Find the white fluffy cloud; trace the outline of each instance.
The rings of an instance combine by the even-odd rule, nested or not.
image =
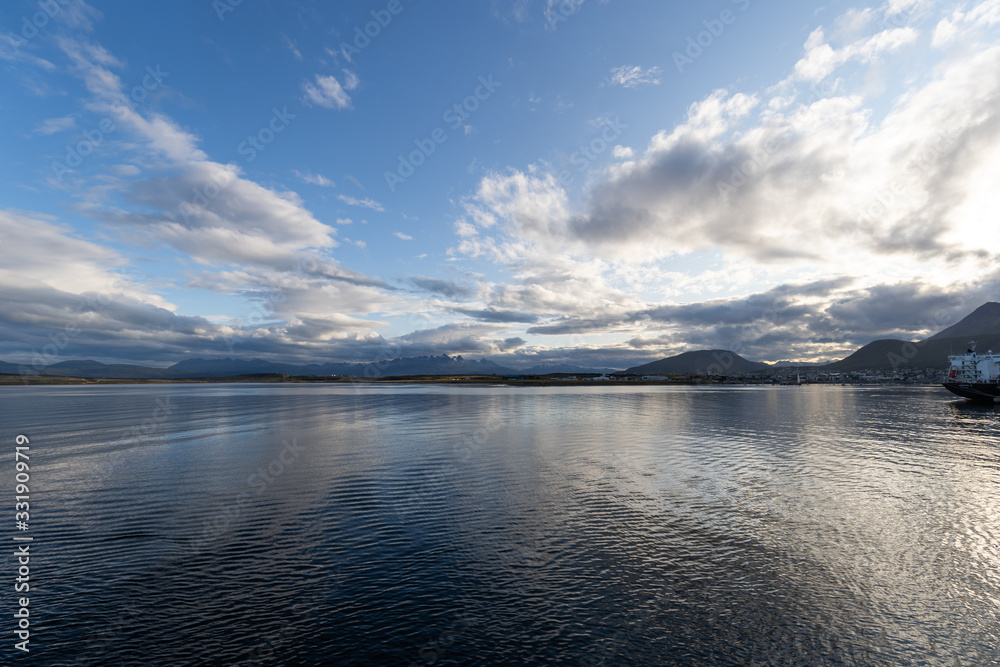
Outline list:
[[[333,75],[316,75],[314,82],[307,82],[303,83],[304,101],[308,104],[334,109],[351,109],[351,98],[347,91],[356,89],[360,83],[358,77],[352,72],[344,69],[344,82],[342,83]]]
[[[848,256],[869,260],[896,254],[919,262],[933,256],[956,258],[981,256],[985,247],[1000,247],[988,217],[997,197],[985,174],[997,174],[1000,138],[1000,79],[992,75],[1000,68],[1000,47],[991,47],[942,64],[931,80],[903,95],[881,119],[861,95],[844,92],[793,104],[761,105],[756,95],[718,91],[691,107],[685,123],[654,135],[642,156],[606,167],[583,200],[574,201],[553,174],[540,167],[494,173],[483,179],[457,228],[462,252],[501,259],[517,255],[530,245],[565,247],[578,256],[596,255],[614,261],[647,262],[716,248],[761,261],[785,258],[825,263],[834,268]]]
[[[198,147],[199,139],[166,116],[141,110],[127,98],[125,88],[114,70],[122,64],[102,46],[64,36],[58,42],[92,95],[87,108],[114,118],[135,140],[128,145],[144,168],[112,169],[112,175],[102,174],[96,187],[73,171],[66,187],[81,187],[86,203],[81,209],[91,217],[114,227],[123,241],[138,246],[165,244],[205,267],[202,274],[191,277],[188,286],[246,298],[260,305],[247,308],[255,314],[251,322],[237,313],[237,323],[213,324],[199,318],[185,320],[183,345],[190,350],[218,349],[222,342],[235,340],[260,353],[296,356],[313,353],[331,354],[331,346],[366,340],[385,322],[369,317],[368,313],[398,309],[392,288],[383,281],[352,272],[327,255],[337,245],[335,228],[316,220],[296,193],[268,188],[245,177],[238,166],[214,162]],[[53,270],[46,286],[56,290],[87,289],[86,272],[69,261],[61,265],[75,274],[59,285],[54,279],[63,273]],[[149,294],[125,295],[167,310],[173,307]],[[299,174],[307,182],[333,188],[332,181],[316,174]],[[118,255],[93,244],[86,247],[89,253],[105,253],[107,264]],[[31,238],[45,240],[56,234],[36,225]],[[347,203],[382,210],[377,201],[347,199]],[[358,85],[356,77],[348,74],[345,85],[352,89]],[[114,200],[107,196],[109,182],[117,192]],[[64,248],[70,258],[77,248]],[[63,234],[62,245],[72,242]]]
[[[848,321],[843,332],[826,331],[834,318],[823,314],[837,302],[890,303],[879,295],[892,294],[912,307],[918,294],[954,295],[963,288],[950,275],[994,275],[1000,231],[993,222],[1000,199],[994,183],[1000,162],[1000,47],[980,40],[979,28],[995,23],[995,0],[949,15],[964,48],[947,53],[925,79],[911,79],[904,93],[892,100],[878,99],[853,77],[835,78],[844,65],[892,67],[893,60],[944,38],[920,34],[903,21],[916,12],[914,3],[890,3],[879,10],[851,11],[836,22],[833,47],[821,27],[811,34],[790,76],[769,90],[750,93],[716,91],[691,107],[684,122],[654,135],[643,152],[614,151],[617,161],[595,169],[584,193],[575,198],[544,163],[491,172],[464,203],[465,214],[456,224],[456,257],[488,258],[506,269],[513,279],[495,287],[481,307],[528,311],[545,318],[527,332],[549,336],[623,334],[632,330],[644,349],[664,353],[691,345],[720,343],[729,335],[723,328],[699,337],[692,328],[687,339],[654,335],[665,323],[643,313],[664,312],[663,297],[705,293],[698,280],[712,278],[724,292],[747,292],[791,274],[839,286],[808,298],[808,321],[773,331],[775,340],[803,340],[795,349],[806,358],[844,350],[877,333],[929,334],[916,325],[898,332]],[[716,264],[691,277],[691,265],[708,257]],[[551,298],[576,294],[574,279],[590,298]],[[562,255],[560,272],[550,271],[554,254]],[[762,354],[775,353],[764,341],[755,348]],[[989,289],[978,290],[988,300]]]
[[[123,277],[128,262],[120,254],[104,246],[78,237],[67,227],[44,217],[20,212],[0,210],[0,283],[7,288],[17,285],[45,286],[73,294],[114,291],[167,308],[173,307],[158,297],[148,294]]]
[[[316,220],[295,193],[275,191],[243,177],[237,166],[212,162],[198,146],[197,138],[163,115],[140,112],[127,96],[121,80],[111,69],[121,64],[101,46],[63,37],[59,42],[94,97],[89,106],[95,111],[111,115],[145,142],[144,147],[160,174],[120,182],[122,195],[132,207],[111,206],[99,201],[89,209],[92,216],[105,221],[130,226],[135,231],[123,233],[141,241],[143,237],[163,242],[203,263],[222,263],[233,262],[287,267],[295,264],[295,254],[335,246],[334,229]]]

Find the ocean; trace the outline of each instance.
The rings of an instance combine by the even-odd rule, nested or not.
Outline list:
[[[0,435],[9,443],[0,480],[9,499],[15,495],[15,437],[30,440],[30,527],[17,531],[10,501],[7,539],[30,537],[30,593],[14,593],[17,558],[7,556],[6,654],[34,665],[804,665],[1000,665],[1000,410],[964,403],[940,388],[676,386],[535,387],[418,385],[206,384],[0,387]],[[30,596],[30,654],[14,650],[18,597]]]

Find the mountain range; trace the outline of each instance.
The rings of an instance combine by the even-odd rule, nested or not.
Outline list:
[[[195,358],[182,361],[166,368],[116,364],[109,365],[90,360],[67,361],[50,365],[36,373],[42,375],[77,377],[128,379],[172,379],[217,378],[269,373],[304,376],[343,376],[377,378],[419,375],[503,375],[515,372],[487,359],[468,360],[460,356],[443,355],[393,359],[368,363],[336,363],[297,365],[254,359],[245,360],[228,358],[214,359]],[[19,374],[20,370],[16,364],[0,362],[0,373]]]
[[[503,375],[594,374],[614,372],[611,368],[587,368],[561,364],[550,364],[521,369],[511,369],[484,358],[476,360],[443,355],[402,358],[366,363],[333,363],[298,365],[255,359],[187,359],[166,368],[124,364],[105,364],[91,360],[67,361],[32,370],[32,374],[109,379],[170,379],[215,378],[266,373],[307,376],[341,376],[378,378],[423,375]],[[1000,350],[1000,302],[987,302],[957,323],[926,339],[919,341],[880,339],[867,344],[842,360],[823,365],[800,364],[810,369],[843,372],[913,369],[946,369],[948,355],[964,353],[970,340],[975,338],[979,351]],[[784,361],[774,365],[747,360],[735,352],[724,350],[698,350],[685,353],[627,369],[626,373],[646,375],[742,374],[797,366],[794,362]],[[0,374],[20,374],[22,366],[0,361]]]

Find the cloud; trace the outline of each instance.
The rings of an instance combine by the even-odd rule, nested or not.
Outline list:
[[[80,294],[59,290],[48,285],[19,283],[5,286],[0,292],[0,353],[6,361],[43,366],[68,359],[93,358],[137,362],[175,361],[195,344],[203,349],[214,347],[220,352],[225,350],[223,332],[203,318],[179,316],[169,310],[115,291],[88,292]]]
[[[776,361],[784,359],[827,360],[843,358],[861,346],[880,338],[920,340],[954,323],[983,302],[994,298],[1000,285],[1000,272],[994,272],[978,280],[941,287],[918,280],[857,287],[854,280],[846,277],[800,284],[784,284],[761,293],[689,304],[663,304],[643,310],[594,319],[564,318],[528,329],[527,333],[554,336],[605,334],[633,329],[640,334],[614,345],[600,347],[610,363],[618,354],[643,355],[648,359],[665,357],[696,349],[729,349],[755,360]],[[562,350],[563,354],[573,355],[579,350]],[[534,351],[544,352],[548,348],[533,346]]]
[[[408,281],[418,289],[440,295],[452,300],[456,300],[470,298],[475,295],[476,290],[451,281],[434,278],[418,276],[408,278]]]
[[[113,114],[123,131],[131,133],[129,149],[137,153],[144,171],[117,170],[118,180],[112,181],[116,196],[113,203],[102,196],[104,184],[87,192],[89,200],[81,210],[91,217],[116,228],[125,244],[167,246],[206,268],[202,274],[190,276],[187,287],[240,296],[263,304],[259,309],[270,323],[236,329],[198,324],[200,333],[188,342],[187,350],[217,349],[221,341],[237,336],[245,349],[300,358],[312,354],[339,354],[351,338],[370,336],[372,327],[385,325],[364,315],[396,307],[395,289],[383,281],[345,268],[327,254],[337,245],[335,229],[318,221],[304,206],[297,193],[272,189],[245,178],[238,166],[213,162],[198,147],[198,140],[167,117],[142,110],[124,99],[124,86],[111,69],[121,63],[101,46],[63,37],[61,44],[94,97],[87,106],[94,111]],[[108,173],[97,179],[103,184],[108,182]]]
[[[384,212],[385,210],[383,206],[378,202],[369,198],[360,199],[346,195],[338,195],[338,199],[349,205],[367,208],[379,212]]]
[[[965,48],[948,54],[921,79],[898,77],[901,90],[883,98],[866,85],[867,69],[877,68],[887,78],[903,71],[913,49],[933,39],[905,26],[898,2],[877,12],[851,11],[837,20],[833,32],[813,32],[793,73],[769,89],[753,92],[715,91],[689,108],[685,121],[654,134],[643,151],[613,150],[617,162],[593,162],[580,196],[568,190],[547,162],[490,171],[463,202],[452,257],[492,261],[509,274],[503,283],[490,285],[483,306],[465,309],[525,312],[539,317],[525,333],[554,338],[553,345],[583,345],[583,339],[630,335],[624,343],[587,347],[614,356],[671,354],[702,347],[740,347],[756,358],[837,358],[880,336],[920,337],[936,330],[920,313],[948,310],[948,318],[995,298],[984,285],[947,284],[951,275],[994,275],[1000,231],[989,219],[999,200],[987,174],[1000,173],[1000,81],[988,73],[1000,70],[1000,49],[979,30],[993,19],[961,21],[951,14]],[[530,344],[518,355],[557,354],[541,344]],[[981,2],[966,14],[991,16]],[[672,296],[702,303],[665,303],[664,295]],[[809,281],[796,288],[790,276]],[[963,307],[946,306],[961,296]],[[749,296],[718,298],[736,292]]]
[[[73,30],[82,31],[92,31],[94,27],[94,23],[102,20],[102,13],[82,0],[59,0],[62,10],[54,18]]]
[[[76,236],[71,230],[36,214],[0,211],[0,352],[7,360],[45,365],[69,358],[153,359],[179,341],[211,340],[214,328],[202,318],[176,316],[173,305],[146,290],[139,281],[129,277],[127,261],[114,250]]]
[[[394,232],[395,233],[393,235],[397,238],[401,240],[408,241],[412,241],[413,237],[409,235],[399,232]]]
[[[0,35],[0,61],[4,61],[16,63],[20,62],[35,66],[46,71],[51,71],[56,68],[55,64],[47,60],[34,55],[28,52],[32,45],[27,41],[8,33],[7,35]]]
[[[205,263],[228,262],[289,266],[295,264],[295,253],[311,249],[335,247],[334,229],[316,220],[303,206],[295,193],[274,191],[241,177],[235,166],[202,161],[181,164],[179,172],[172,175],[134,180],[123,194],[137,210],[107,207],[93,214],[100,219],[120,225],[130,225]],[[205,192],[214,193],[215,197],[197,196]]]
[[[92,110],[107,113],[146,143],[140,145],[159,159],[161,174],[118,183],[120,201],[132,207],[92,203],[88,214],[105,222],[133,228],[132,238],[137,242],[152,238],[206,264],[232,262],[287,268],[297,265],[299,253],[336,246],[334,229],[316,220],[295,193],[275,191],[243,177],[238,166],[213,162],[198,147],[197,138],[163,115],[142,111],[124,95],[125,86],[109,68],[120,66],[119,61],[101,46],[62,37],[59,42],[93,95]]]
[[[931,79],[902,96],[879,123],[860,95],[832,94],[781,110],[760,103],[756,95],[718,91],[691,107],[684,123],[654,136],[644,154],[624,163],[608,165],[592,179],[586,199],[574,202],[554,174],[541,167],[490,173],[466,202],[466,215],[457,225],[462,253],[509,260],[529,247],[566,248],[579,257],[590,254],[616,261],[646,262],[687,253],[721,248],[759,261],[788,260],[835,265],[853,257],[872,265],[873,257],[904,254],[919,262],[935,257],[982,257],[982,248],[1000,246],[984,242],[982,230],[993,229],[984,215],[995,196],[981,178],[995,170],[1000,147],[1000,84],[986,73],[1000,68],[1000,48],[992,47],[944,64]]]
[[[612,75],[608,82],[611,86],[619,86],[627,88],[634,88],[644,85],[659,85],[660,81],[659,76],[662,72],[661,68],[655,66],[644,70],[641,66],[619,66],[611,70]]]
[[[933,34],[932,46],[941,49],[946,48],[959,41],[960,37],[979,28],[986,28],[1000,24],[1000,2],[993,1],[981,2],[969,8],[965,7],[953,10],[949,16],[940,20],[935,27]]]
[[[462,314],[483,322],[500,323],[530,323],[537,322],[540,318],[539,316],[531,313],[515,311],[501,311],[494,308],[481,309],[461,308],[455,308],[454,312]]]
[[[315,83],[305,82],[302,87],[305,94],[304,100],[307,104],[340,110],[352,108],[351,99],[346,91],[353,90],[358,87],[359,81],[356,75],[348,70],[344,70],[344,81],[343,85],[334,75],[315,75]]]
[[[868,38],[859,40],[840,49],[835,49],[826,42],[823,28],[818,28],[811,33],[805,44],[806,54],[796,64],[794,70],[794,78],[801,81],[816,82],[826,78],[842,65],[852,60],[868,63],[875,61],[879,56],[898,50],[904,46],[913,44],[918,36],[914,29],[906,27],[886,30]]]
[[[281,37],[284,44],[292,53],[296,60],[301,61],[303,60],[303,55],[298,49],[295,42],[284,33],[281,33]]]
[[[72,129],[76,127],[76,121],[73,115],[57,118],[52,118],[44,120],[35,128],[34,133],[38,135],[49,135]]]
[[[304,182],[322,187],[335,188],[336,184],[331,180],[320,174],[312,174],[308,172],[303,173],[295,169],[294,174]]]
[[[609,320],[592,320],[572,318],[566,318],[555,323],[527,328],[527,334],[555,335],[605,333],[619,331],[624,328],[622,323]]]
[[[396,339],[401,346],[400,355],[411,356],[423,356],[445,354],[472,354],[493,355],[510,348],[507,340],[494,337],[502,329],[496,325],[471,323],[452,323],[434,328],[417,330]]]
[[[119,273],[128,263],[118,252],[74,235],[70,229],[45,216],[0,209],[0,279],[5,285],[22,284],[44,285],[64,292],[77,293],[101,291],[111,284],[120,282]]]
[[[394,356],[467,353],[489,355],[509,364],[564,363],[624,367],[689,349],[726,347],[756,359],[835,357],[877,336],[921,337],[994,296],[999,283],[992,269],[1000,232],[992,223],[1000,149],[1000,51],[980,39],[996,21],[998,2],[949,7],[924,35],[915,22],[885,21],[906,2],[894,2],[878,10],[852,10],[811,34],[798,59],[771,89],[714,91],[692,105],[683,120],[627,147],[614,145],[589,164],[581,188],[569,190],[547,162],[487,170],[460,206],[451,266],[472,265],[456,281],[424,276],[397,278],[400,288],[346,267],[334,258],[338,243],[364,248],[364,241],[344,239],[352,219],[314,216],[297,193],[252,180],[239,166],[211,160],[201,137],[164,114],[131,99],[118,74],[125,63],[97,43],[52,34],[89,90],[86,110],[114,119],[117,134],[62,183],[63,193],[80,195],[74,211],[102,223],[90,236],[75,233],[52,218],[10,210],[0,214],[0,291],[0,354],[31,355],[70,320],[86,323],[64,354],[165,362],[188,356],[257,356],[305,361],[370,360],[392,348]],[[213,292],[238,311],[216,318],[185,317],[138,279],[120,278],[130,267],[120,245],[160,252],[184,267],[183,288]],[[347,110],[360,83],[353,71],[301,81],[301,94],[310,105]],[[616,67],[605,84],[631,88],[659,83],[660,69],[631,66]],[[583,1],[543,3],[553,28],[583,5]],[[907,77],[899,63],[916,55],[936,62],[919,78]],[[341,195],[335,204],[386,212],[381,202]],[[41,122],[35,131],[71,129],[75,115]],[[335,188],[325,175],[295,171],[304,184]],[[0,37],[0,58],[25,58],[41,41],[11,52]],[[884,97],[867,83],[874,76],[891,82]],[[114,249],[95,241],[110,230],[116,238]],[[406,335],[387,339],[375,331],[389,327]],[[300,57],[296,44],[283,35],[293,56]],[[981,277],[951,284],[956,275]]]

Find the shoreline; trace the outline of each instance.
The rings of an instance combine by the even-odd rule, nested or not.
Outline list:
[[[693,379],[661,380],[626,380],[606,381],[584,380],[560,380],[547,377],[531,378],[509,378],[493,376],[400,376],[381,378],[367,378],[340,376],[297,376],[278,374],[257,374],[216,378],[212,377],[192,378],[97,378],[39,375],[25,376],[0,373],[0,386],[75,386],[149,384],[431,384],[472,386],[501,385],[522,387],[561,386],[797,386],[843,386],[862,387],[897,386],[930,387],[941,385],[937,382],[912,382],[890,381],[882,383],[808,382],[797,383],[760,380],[756,381]]]

